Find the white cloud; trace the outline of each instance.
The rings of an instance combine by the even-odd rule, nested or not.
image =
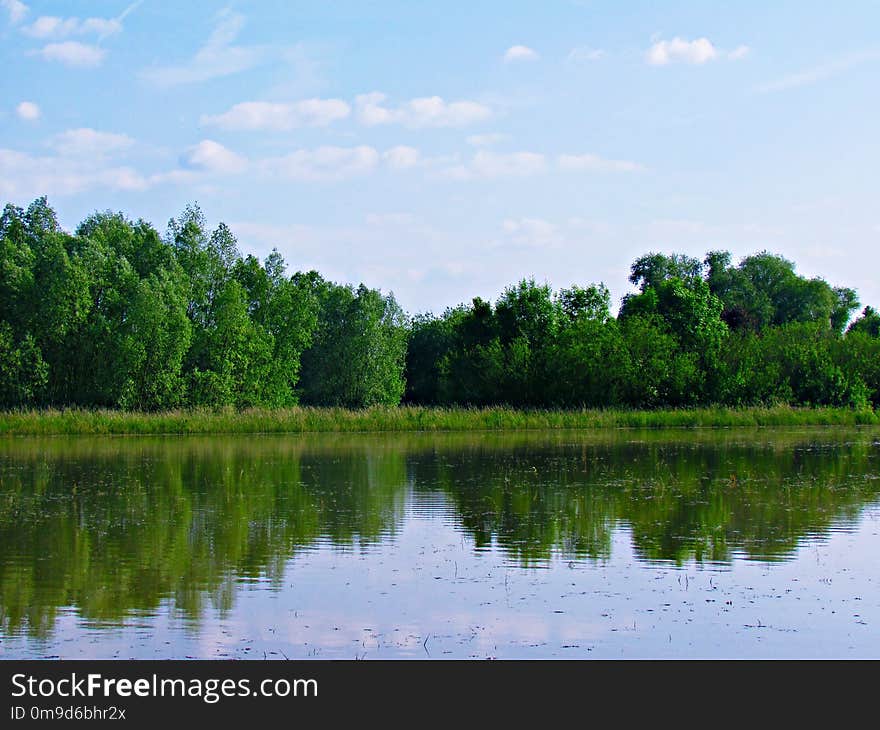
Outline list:
[[[371,146],[360,146],[349,148],[330,146],[324,146],[312,150],[301,149],[284,156],[265,159],[260,162],[260,169],[269,176],[304,181],[338,181],[360,176],[369,172],[377,166],[381,155]]]
[[[573,48],[568,55],[567,60],[571,63],[576,63],[597,61],[601,59],[605,56],[605,51],[585,46]]]
[[[36,103],[29,101],[21,101],[16,107],[16,113],[19,118],[28,121],[33,121],[39,118],[41,114],[40,108]]]
[[[788,75],[777,80],[760,85],[754,89],[760,93],[769,93],[783,91],[813,84],[849,70],[865,63],[880,60],[880,49],[871,49],[843,57],[798,73]]]
[[[32,37],[42,39],[60,39],[75,35],[93,34],[104,37],[118,33],[122,31],[122,25],[119,19],[92,18],[80,19],[75,17],[63,18],[56,16],[40,16],[30,25],[22,28],[22,32]]]
[[[142,191],[151,185],[151,181],[129,166],[121,165],[113,159],[123,154],[134,145],[134,140],[127,135],[99,131],[88,128],[66,130],[50,138],[46,144],[55,154],[48,156],[32,156],[11,150],[0,150],[0,177],[6,177],[6,190],[20,196],[49,194],[66,195],[75,194],[95,189],[130,191]]]
[[[496,153],[486,149],[479,149],[470,160],[455,162],[440,169],[440,176],[449,179],[463,180],[515,178],[531,176],[547,172],[551,167],[550,162],[544,154],[525,151],[509,153]],[[646,169],[641,164],[626,160],[606,159],[593,154],[560,154],[553,161],[553,169],[565,171],[586,171],[616,173],[622,173],[640,171]]]
[[[410,169],[420,164],[421,158],[419,150],[410,146],[400,145],[389,149],[383,153],[383,158],[388,166],[394,169]]]
[[[751,48],[746,45],[740,45],[735,49],[727,54],[727,59],[734,61],[741,60],[747,57],[751,52]]]
[[[300,127],[313,126],[325,126],[337,120],[348,117],[351,112],[349,104],[339,99],[308,99],[303,101],[288,103],[258,102],[243,102],[235,105],[226,112],[218,115],[203,115],[200,120],[202,125],[219,127],[228,130],[262,130],[285,131]]]
[[[0,5],[6,10],[9,20],[13,24],[19,24],[28,13],[28,7],[19,0],[0,0]]]
[[[658,41],[646,53],[646,61],[652,65],[665,65],[676,62],[681,62],[699,65],[718,58],[718,51],[708,39],[704,37],[691,41],[676,37],[670,41]]]
[[[216,187],[213,187],[205,182],[208,171],[203,169],[189,168],[191,169],[177,168],[172,170],[154,174],[149,176],[146,181],[148,186],[152,187],[157,185],[170,183],[176,185],[199,186],[195,189],[216,191]],[[181,159],[181,164],[186,164],[186,158],[184,155]]]
[[[80,22],[77,18],[71,18],[67,20],[53,16],[41,16],[32,24],[21,29],[25,34],[35,38],[64,37],[73,33]]]
[[[544,155],[530,152],[519,152],[507,154],[497,154],[486,151],[480,151],[474,156],[472,167],[476,174],[482,177],[518,177],[536,174],[546,171],[546,161]]]
[[[248,167],[247,159],[233,152],[224,146],[212,140],[203,140],[196,145],[188,149],[182,160],[183,164],[188,168],[203,172],[221,174],[235,174],[243,171]]]
[[[488,147],[507,140],[510,139],[510,135],[501,133],[487,133],[489,134],[473,135],[466,137],[466,142],[473,147]]]
[[[486,120],[492,115],[489,107],[479,103],[465,100],[461,101],[447,102],[438,96],[415,98],[396,108],[383,107],[383,102],[387,99],[387,95],[377,92],[357,96],[355,101],[359,119],[364,125],[371,126],[395,123],[410,127],[459,127]]]
[[[140,191],[149,187],[149,181],[130,167],[100,164],[101,160],[78,157],[54,156],[33,156],[9,149],[0,149],[0,197],[24,199],[46,194],[61,196],[81,193],[94,189],[125,191]]]
[[[135,143],[132,138],[124,134],[102,132],[89,128],[79,128],[65,131],[52,137],[47,144],[59,154],[66,157],[103,158],[117,154],[131,147]]]
[[[105,50],[95,46],[73,41],[67,41],[59,43],[50,43],[35,53],[49,61],[56,61],[71,67],[94,67],[101,64],[106,54]]]
[[[507,219],[502,222],[502,229],[506,238],[506,243],[521,247],[542,248],[558,245],[563,241],[558,226],[545,220],[536,218],[519,218],[517,219]]]
[[[507,49],[502,59],[507,63],[519,61],[533,61],[539,59],[539,54],[533,49],[523,45],[515,45]]]
[[[200,82],[241,72],[253,68],[267,60],[270,55],[268,48],[257,46],[240,46],[232,45],[246,22],[243,16],[226,9],[215,15],[215,26],[207,41],[196,53],[192,59],[184,64],[154,67],[144,70],[141,75],[147,80],[160,86],[170,86]]]
[[[583,154],[577,155],[563,154],[558,157],[557,161],[559,168],[563,170],[607,172],[630,172],[644,170],[643,166],[633,161],[605,159],[593,154]]]
[[[82,34],[94,33],[100,37],[104,37],[118,33],[122,31],[122,23],[117,19],[93,18],[87,18],[81,22],[76,32]]]
[[[377,92],[372,92],[368,94],[358,95],[355,100],[356,105],[358,109],[358,116],[361,122],[370,126],[381,124],[390,123],[396,120],[392,111],[381,106],[381,103],[387,98],[384,94]]]
[[[116,160],[136,143],[127,135],[96,131],[88,128],[64,131],[48,140],[47,146],[53,150],[54,155],[38,157],[7,149],[0,149],[0,196],[23,198],[46,194],[63,196],[98,190],[132,191],[139,192],[163,184],[197,185],[208,181],[210,176],[238,174],[251,167],[246,159],[213,140],[204,140],[186,150],[176,168],[145,175],[129,166],[121,164]]]
[[[601,240],[606,244],[619,232],[616,228],[604,222],[576,217],[571,217],[555,222],[536,217],[511,217],[504,220],[501,225],[502,236],[492,241],[492,248],[505,250],[512,255],[519,251],[532,251],[537,256],[553,256],[551,249],[556,250],[573,249],[584,250],[584,246],[593,247]],[[566,255],[562,258],[556,260],[564,266],[561,270],[568,278],[572,262],[570,255]]]

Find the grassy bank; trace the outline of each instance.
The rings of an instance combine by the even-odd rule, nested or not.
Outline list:
[[[734,409],[718,408],[639,411],[627,410],[519,410],[501,407],[482,408],[379,407],[361,410],[299,407],[273,410],[183,410],[159,413],[137,413],[106,410],[53,410],[6,412],[0,413],[0,435],[260,433],[505,430],[574,428],[578,429],[631,428],[862,425],[880,423],[880,416],[876,412],[829,408],[812,409],[783,407]]]

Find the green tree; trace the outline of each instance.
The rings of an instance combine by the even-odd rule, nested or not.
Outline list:
[[[498,322],[490,302],[476,296],[469,307],[460,307],[447,312],[446,318],[450,320],[454,328],[454,343],[439,364],[441,376],[443,402],[471,405],[485,405],[503,402],[505,373],[504,353],[499,334]]]
[[[746,328],[758,331],[772,325],[778,326],[793,322],[817,322],[837,333],[842,332],[853,311],[859,306],[854,290],[841,287],[833,288],[821,278],[807,279],[797,274],[793,262],[765,251],[745,258],[735,268],[731,266],[728,252],[713,252],[707,254],[708,280],[712,292],[721,298],[724,304],[723,318],[734,329]]]
[[[870,328],[852,327],[845,337],[834,342],[834,361],[844,372],[847,380],[856,390],[858,382],[863,384],[866,398],[874,408],[880,407],[880,336],[871,333]],[[862,319],[866,319],[871,315],[867,314]]]
[[[667,255],[653,252],[638,258],[632,265],[629,280],[632,284],[637,285],[642,292],[672,278],[688,281],[700,278],[702,274],[703,265],[698,259],[682,254],[675,254]]]
[[[319,301],[315,291],[300,277],[285,278],[285,261],[275,249],[262,266],[253,255],[238,261],[234,268],[234,277],[242,284],[247,298],[249,317],[272,336],[273,348],[269,371],[263,392],[263,405],[277,406],[292,405],[298,401],[297,386],[300,374],[302,353],[311,345],[318,318]]]
[[[430,314],[419,314],[411,319],[407,350],[405,374],[406,386],[405,401],[412,403],[436,405],[443,403],[445,398],[443,366],[455,346],[457,331],[457,320],[461,314],[461,310],[447,310],[442,317],[435,317]]]
[[[869,306],[842,334],[859,303],[855,291],[798,275],[792,261],[764,251],[733,264],[729,251],[710,251],[702,262],[687,255],[649,253],[632,263],[629,280],[638,290],[624,297],[618,317],[611,316],[609,291],[603,284],[554,291],[528,278],[506,288],[494,304],[478,297],[437,317],[422,314],[409,321],[392,296],[369,288],[332,284],[313,271],[287,276],[285,262],[276,249],[264,261],[240,254],[234,235],[223,222],[210,232],[199,206],[190,204],[169,226],[164,238],[149,224],[112,211],[94,212],[70,234],[60,228],[55,212],[43,196],[24,209],[7,204],[0,215],[0,404],[5,406],[68,405],[155,409],[187,404],[282,407],[298,402],[356,407],[407,402],[475,405],[652,407],[718,403],[737,405],[769,403],[864,406],[880,399],[877,344],[880,339],[880,315]]]
[[[778,363],[778,379],[784,388],[789,390],[791,403],[818,406],[826,405],[864,407],[866,395],[864,384],[854,373],[847,373],[835,360],[834,353],[838,339],[822,322],[793,322],[781,327],[771,328],[760,338],[763,358],[770,362]]]
[[[618,318],[623,322],[631,318],[641,320],[635,330],[644,330],[649,337],[653,328],[659,328],[672,335],[676,344],[675,353],[663,387],[670,404],[685,404],[709,401],[718,387],[720,353],[729,329],[721,317],[723,306],[721,300],[711,292],[708,282],[696,276],[685,278],[673,275],[645,284],[642,293],[626,295]],[[640,350],[640,344],[632,342],[635,351]]]
[[[665,321],[657,315],[651,316],[638,315],[623,317],[620,323],[623,340],[628,356],[627,366],[621,388],[626,403],[634,407],[648,408],[660,406],[681,406],[696,403],[703,381],[697,354],[683,351]]]
[[[185,381],[182,374],[183,360],[191,342],[192,326],[186,314],[185,290],[180,281],[166,270],[140,280],[123,327],[125,359],[127,378],[122,390],[119,403],[121,407],[148,410],[174,407],[185,401]]]
[[[559,305],[570,322],[583,318],[605,322],[611,318],[610,305],[610,292],[603,283],[582,288],[576,285],[560,291],[556,297]]]
[[[880,314],[873,307],[867,306],[863,311],[861,316],[852,323],[848,329],[848,334],[859,332],[874,338],[880,337]]]
[[[564,316],[560,301],[554,297],[549,284],[539,285],[532,279],[524,279],[514,286],[506,288],[496,303],[494,313],[497,324],[500,343],[503,351],[504,373],[502,384],[502,397],[504,402],[514,405],[541,405],[546,404],[553,346]]]
[[[568,323],[559,334],[550,359],[551,366],[549,374],[548,397],[553,406],[606,407],[620,405],[629,395],[627,388],[627,378],[630,368],[630,355],[618,324],[614,319],[582,314]]]
[[[40,399],[48,378],[48,367],[43,360],[40,352],[31,335],[26,335],[23,341],[16,343],[12,328],[7,322],[0,320],[0,407],[19,407],[29,405]]]
[[[214,296],[211,313],[211,326],[196,332],[190,356],[193,364],[191,375],[191,400],[196,405],[231,405],[246,407],[263,403],[275,340],[266,329],[254,323],[248,315],[246,296],[243,287],[234,279],[225,283]]]
[[[313,277],[313,285],[320,307],[317,326],[312,346],[303,353],[301,388],[303,402],[312,404],[363,407],[377,404],[394,405],[399,404],[405,389],[404,374],[407,334],[405,315],[391,294],[383,296],[380,292],[362,285],[357,288],[328,283],[317,277]]]

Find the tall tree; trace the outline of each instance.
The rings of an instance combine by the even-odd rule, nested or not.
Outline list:
[[[303,355],[301,390],[304,402],[319,405],[362,407],[378,404],[397,405],[405,390],[404,371],[407,335],[405,315],[391,294],[384,296],[379,292],[361,285],[357,288],[332,284],[315,277],[312,281],[320,306],[317,328],[313,344]]]

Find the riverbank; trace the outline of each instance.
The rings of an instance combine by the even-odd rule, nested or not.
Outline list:
[[[505,430],[527,429],[678,428],[774,426],[870,425],[880,423],[880,416],[876,411],[829,408],[801,408],[781,407],[729,409],[718,408],[654,410],[523,410],[501,407],[477,408],[377,407],[360,410],[300,407],[284,409],[218,410],[199,409],[152,413],[74,409],[0,412],[0,435],[153,434],[354,432]]]

